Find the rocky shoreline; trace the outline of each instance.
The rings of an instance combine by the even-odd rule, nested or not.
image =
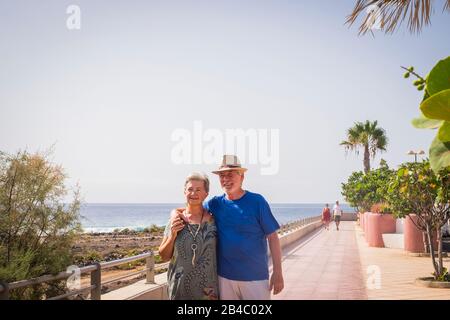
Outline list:
[[[164,228],[153,226],[142,231],[135,231],[127,229],[113,232],[101,233],[84,233],[79,236],[72,248],[74,263],[79,267],[87,266],[99,262],[110,261],[119,259],[157,250],[162,240]],[[126,275],[145,268],[145,260],[141,260],[115,267],[102,270],[102,282]],[[131,284],[145,278],[145,274],[132,276],[106,285],[102,285],[102,294]],[[90,275],[86,273],[81,279],[83,287],[89,285],[90,281]],[[73,299],[88,299],[89,293],[87,292],[71,298]],[[160,262],[160,256],[155,254],[155,263]],[[164,272],[164,269],[159,272]]]
[[[72,248],[72,252],[74,257],[74,263],[80,267],[98,262],[115,260],[143,253],[157,250],[162,240],[164,228],[155,226],[140,231],[135,231],[126,229],[119,231],[104,233],[84,233],[79,236]],[[155,257],[157,261],[159,257]]]

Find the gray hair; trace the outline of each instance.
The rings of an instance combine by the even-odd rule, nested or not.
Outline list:
[[[184,187],[191,181],[203,181],[206,192],[209,193],[209,183],[210,185],[209,179],[207,175],[202,173],[195,172],[188,175],[185,181]]]

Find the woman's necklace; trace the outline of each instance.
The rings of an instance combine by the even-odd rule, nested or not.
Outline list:
[[[203,209],[201,218],[200,223],[195,233],[191,230],[191,227],[189,223],[189,219],[186,214],[186,211],[184,211],[184,214],[188,221],[187,226],[189,232],[193,238],[194,243],[191,244],[191,248],[193,252],[192,265],[194,268],[195,266],[196,251],[197,249],[196,238],[201,228],[201,226],[203,219],[204,214],[204,210]]]

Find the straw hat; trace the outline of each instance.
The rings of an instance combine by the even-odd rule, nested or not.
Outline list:
[[[237,170],[243,172],[247,171],[247,168],[243,168],[237,156],[235,155],[224,155],[222,161],[221,165],[218,170],[214,171],[211,173],[218,174],[221,172],[226,171]]]

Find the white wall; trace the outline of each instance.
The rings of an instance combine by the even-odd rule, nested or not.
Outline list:
[[[396,233],[404,233],[404,223],[405,219],[403,218],[399,219],[398,217],[396,220]]]

